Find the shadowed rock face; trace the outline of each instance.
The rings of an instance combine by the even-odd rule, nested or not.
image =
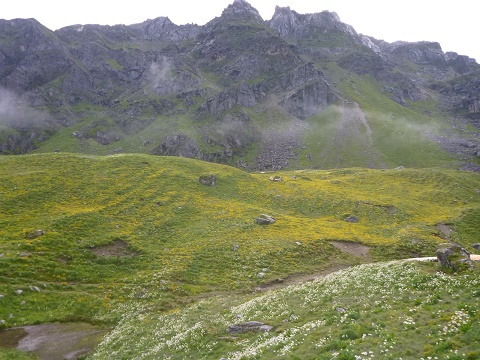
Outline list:
[[[167,137],[166,141],[153,150],[153,153],[157,155],[174,156],[185,157],[190,158],[194,158],[198,155],[199,151],[197,143],[194,140],[183,134],[178,134],[178,135]]]
[[[53,32],[33,19],[0,20],[0,123],[7,130],[0,130],[0,152],[4,154],[26,153],[32,151],[63,127],[81,123],[71,140],[80,151],[89,150],[88,139],[105,147],[141,133],[160,118],[168,125],[157,127],[154,139],[141,139],[147,153],[191,157],[228,164],[235,160],[245,164],[242,159],[252,147],[259,149],[246,166],[250,169],[282,168],[290,166],[305,145],[298,131],[278,131],[274,123],[267,126],[251,121],[252,114],[260,108],[266,113],[283,112],[286,124],[301,122],[318,114],[331,104],[343,102],[346,95],[330,79],[328,64],[336,63],[345,76],[371,76],[378,82],[382,92],[402,106],[424,99],[428,92],[435,91],[444,108],[476,125],[480,116],[480,88],[477,83],[480,67],[473,59],[454,53],[444,53],[437,42],[408,43],[404,42],[388,43],[359,34],[349,25],[342,22],[336,13],[326,11],[314,14],[300,14],[287,7],[277,7],[271,20],[263,20],[256,9],[244,0],[235,0],[219,16],[203,26],[193,24],[176,25],[166,16],[128,26],[72,25]],[[174,125],[181,119],[188,119],[192,127],[188,132]]]
[[[326,108],[333,96],[330,96],[327,83],[318,81],[320,82],[315,82],[304,87],[286,98],[282,103],[283,107],[291,114],[300,119],[305,119],[313,115]]]

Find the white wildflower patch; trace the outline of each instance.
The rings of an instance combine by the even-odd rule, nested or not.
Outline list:
[[[406,330],[407,329],[414,329],[415,327],[415,322],[412,317],[406,316],[403,319],[402,324],[404,324]]]
[[[317,354],[325,354],[325,358],[388,359],[410,358],[405,352],[411,345],[413,331],[419,331],[420,335],[426,328],[429,342],[434,343],[435,337],[446,338],[459,334],[463,326],[467,326],[479,317],[472,307],[465,307],[452,313],[442,302],[442,296],[453,294],[466,287],[480,289],[480,280],[473,277],[451,276],[440,273],[422,273],[414,262],[393,261],[388,263],[366,264],[342,270],[311,282],[287,287],[261,294],[210,298],[181,309],[158,315],[151,311],[147,302],[142,305],[124,304],[116,310],[123,315],[121,322],[105,339],[91,358],[96,360],[115,358],[150,359],[154,358],[239,359],[281,358],[302,357],[303,352],[310,348]],[[271,331],[233,335],[227,333],[228,325],[249,321],[258,321],[273,327]],[[158,283],[163,278],[159,275],[154,281]],[[386,321],[391,325],[390,329],[385,325]],[[423,346],[417,351],[423,351]]]
[[[470,316],[467,311],[463,310],[459,310],[454,312],[454,314],[450,320],[447,324],[443,326],[442,331],[441,329],[440,334],[445,335],[453,334],[457,333],[462,325],[468,325],[471,320],[470,321]]]

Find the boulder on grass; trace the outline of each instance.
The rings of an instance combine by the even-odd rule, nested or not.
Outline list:
[[[211,174],[207,175],[203,175],[199,177],[199,182],[204,185],[209,186],[215,186],[216,184],[216,175],[214,174]]]
[[[454,271],[460,271],[474,268],[473,267],[473,264],[470,258],[470,253],[458,244],[446,243],[439,246],[436,252],[437,259],[439,264],[442,268],[450,269]]]
[[[271,180],[269,181],[277,182],[281,182],[283,180],[282,177],[278,176],[273,176],[269,178]]]
[[[345,218],[345,221],[351,223],[355,223],[359,222],[359,220],[356,216],[352,215],[350,215]]]
[[[268,332],[272,330],[272,326],[266,325],[261,322],[257,321],[250,321],[248,322],[231,325],[228,326],[228,333],[233,334],[241,334],[249,332]]]
[[[260,216],[255,219],[256,223],[260,225],[269,225],[275,223],[276,219],[271,216],[266,214],[261,214]]]
[[[41,236],[45,235],[46,232],[44,230],[36,229],[38,230],[33,230],[27,233],[26,236],[27,239],[34,239]]]

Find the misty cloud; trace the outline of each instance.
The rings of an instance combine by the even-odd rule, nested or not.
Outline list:
[[[0,88],[0,125],[20,129],[42,126],[47,125],[51,117],[46,113],[28,106],[22,99],[6,89]]]
[[[174,65],[172,63],[167,57],[163,56],[162,58],[155,62],[151,63],[149,70],[150,76],[150,80],[153,88],[158,92],[157,89],[161,89],[167,87],[168,83],[172,81],[173,76],[172,75],[172,70],[174,69]]]
[[[178,94],[187,91],[197,89],[201,81],[192,69],[177,68],[174,62],[170,59],[164,56],[150,65],[148,73],[149,75],[149,81],[154,91],[160,96],[171,94]]]

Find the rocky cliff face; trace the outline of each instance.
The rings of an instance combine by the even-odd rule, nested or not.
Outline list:
[[[25,93],[36,89],[46,84],[67,72],[74,62],[64,45],[59,40],[57,36],[51,31],[44,27],[34,19],[17,19],[9,21],[0,20],[0,34],[2,41],[2,45],[0,59],[0,84],[4,87],[16,93]]]
[[[434,91],[453,114],[472,120],[479,117],[480,90],[477,83],[479,66],[473,59],[453,53],[444,53],[438,43],[427,42],[413,43],[398,42],[391,44],[358,34],[350,25],[342,23],[336,13],[326,11],[315,14],[300,14],[287,7],[277,7],[271,20],[265,21],[246,0],[235,0],[222,14],[205,25],[176,25],[165,16],[128,26],[74,25],[52,32],[33,19],[0,20],[0,151],[5,154],[29,152],[39,147],[58,131],[65,133],[72,126],[70,141],[59,145],[60,151],[72,147],[81,151],[106,148],[118,151],[141,151],[164,155],[185,156],[246,166],[252,169],[289,167],[304,147],[304,122],[320,113],[332,104],[348,104],[348,96],[337,83],[339,71],[344,71],[344,77],[358,76],[374,78],[383,94],[402,105],[424,100],[430,91]],[[288,131],[279,130],[283,125]]]
[[[435,42],[423,42],[411,43],[399,41],[390,44],[382,41],[380,48],[383,53],[395,58],[405,59],[419,65],[429,65],[434,66],[440,69],[445,69],[447,65],[446,56],[443,52],[439,43]]]

